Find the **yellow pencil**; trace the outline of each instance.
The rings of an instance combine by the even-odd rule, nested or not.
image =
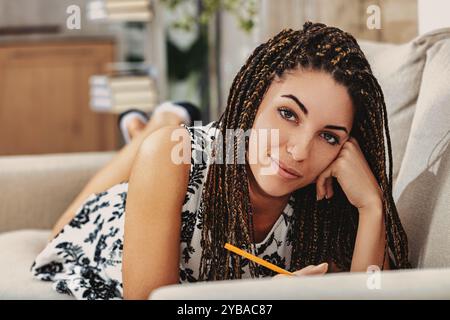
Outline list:
[[[267,268],[280,274],[290,275],[294,275],[294,274],[277,266],[262,259],[244,251],[228,243],[226,243],[224,247],[228,250],[242,256],[259,264]]]

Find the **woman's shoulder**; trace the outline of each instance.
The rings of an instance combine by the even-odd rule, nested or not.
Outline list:
[[[200,169],[204,170],[207,168],[212,148],[212,143],[215,138],[217,130],[217,122],[213,121],[203,125],[199,125],[189,126],[185,125],[175,126],[167,126],[159,129],[147,137],[143,142],[140,149],[140,153],[157,155],[158,160],[153,160],[160,163],[158,165],[168,164],[169,166],[182,165],[182,171],[189,174],[191,179],[194,170],[196,174]]]
[[[140,147],[137,158],[145,158],[147,163],[147,168],[158,171],[163,170],[168,170],[179,178],[188,174],[191,161],[190,142],[190,135],[186,130],[178,126],[166,126],[157,130],[145,138]]]

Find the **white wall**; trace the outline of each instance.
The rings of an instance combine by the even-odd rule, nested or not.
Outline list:
[[[450,1],[446,0],[418,0],[418,20],[419,34],[423,34],[433,30],[446,27],[450,27]]]
[[[0,0],[0,27],[11,26],[24,26],[47,25],[60,25],[62,33],[83,35],[88,34],[114,34],[114,31],[106,25],[91,23],[86,20],[85,7],[88,1],[86,0]],[[76,5],[80,6],[82,23],[81,30],[69,30],[65,27],[68,15],[65,10],[71,5]]]

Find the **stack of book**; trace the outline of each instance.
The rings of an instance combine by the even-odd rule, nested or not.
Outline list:
[[[147,22],[151,20],[153,14],[148,0],[93,0],[88,3],[87,10],[87,15],[90,20],[98,20],[121,21],[130,21]]]
[[[91,109],[97,112],[101,112],[120,113],[132,108],[141,110],[145,112],[149,112],[157,105],[158,101],[156,85],[154,79],[146,75],[116,75],[112,76],[102,75],[95,75],[90,77],[90,101]]]

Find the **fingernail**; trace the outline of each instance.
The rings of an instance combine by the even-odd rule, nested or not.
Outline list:
[[[328,195],[326,194],[325,193],[325,198],[328,199]]]
[[[316,266],[316,268],[321,268],[325,266],[326,265],[327,265],[326,261],[325,263],[323,263],[319,265]]]

